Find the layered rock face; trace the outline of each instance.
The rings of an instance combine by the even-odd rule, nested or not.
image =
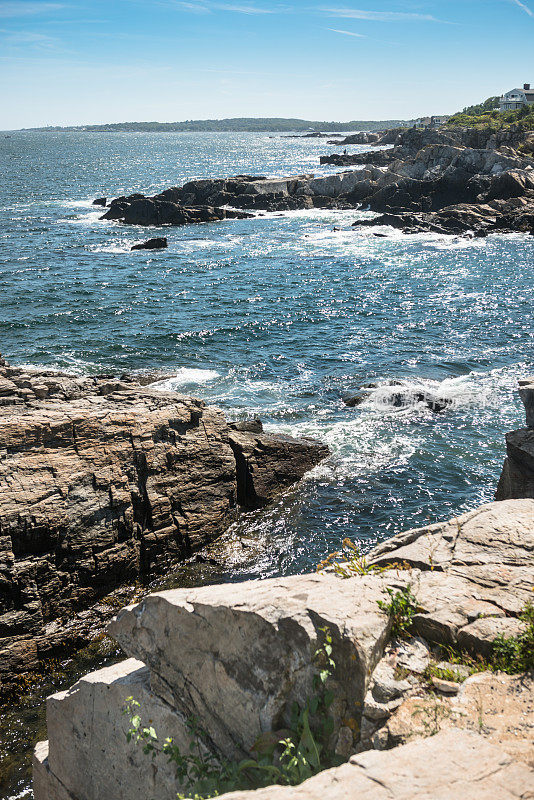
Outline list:
[[[34,800],[98,800],[104,791],[108,800],[136,796],[164,800],[176,792],[172,766],[165,760],[145,761],[126,741],[127,722],[121,712],[126,697],[133,696],[139,701],[142,718],[155,720],[159,735],[174,735],[180,747],[184,742],[184,719],[195,715],[213,752],[231,758],[245,757],[260,734],[286,727],[293,701],[304,705],[312,690],[315,652],[327,627],[331,633],[335,668],[329,684],[334,694],[332,748],[351,763],[319,775],[296,789],[274,787],[251,794],[251,798],[277,795],[306,797],[325,796],[384,798],[445,798],[456,792],[475,797],[528,797],[534,790],[534,771],[506,750],[506,742],[490,744],[481,735],[454,730],[388,753],[360,753],[364,749],[391,747],[389,730],[404,696],[416,690],[418,676],[429,659],[429,643],[462,645],[475,654],[488,653],[498,633],[512,635],[522,628],[517,616],[534,588],[534,500],[493,503],[450,521],[407,532],[388,541],[371,553],[371,561],[387,570],[345,579],[330,573],[157,593],[120,612],[109,631],[131,659],[89,675],[67,692],[49,697],[47,715],[49,742],[38,745],[35,760]],[[390,641],[390,620],[377,603],[388,597],[386,589],[398,590],[409,585],[419,604],[412,631],[421,637],[406,644]]]
[[[522,429],[510,432],[506,436],[506,442],[507,456],[504,463],[496,494],[496,500],[502,500],[512,498],[534,498],[534,377],[520,382],[519,394],[525,406],[527,427]]]
[[[40,663],[69,645],[77,646],[87,633],[68,625],[73,614],[89,607],[116,587],[158,574],[219,535],[233,522],[238,503],[254,509],[265,505],[328,454],[328,449],[317,442],[265,434],[232,431],[221,412],[198,400],[134,383],[132,379],[76,378],[55,373],[31,373],[4,365],[0,382],[3,423],[0,435],[0,678],[4,692],[21,671],[36,670]]]

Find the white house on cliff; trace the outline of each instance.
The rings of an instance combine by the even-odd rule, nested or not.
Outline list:
[[[511,90],[503,95],[500,99],[499,103],[500,111],[516,110],[528,105],[534,105],[534,89],[531,89],[531,84],[525,83],[522,89],[516,88]]]

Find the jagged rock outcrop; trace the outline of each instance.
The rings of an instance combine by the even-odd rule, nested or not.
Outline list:
[[[330,144],[334,144],[339,146],[354,145],[378,144],[384,134],[379,132],[361,132],[349,135],[340,141],[336,140],[328,143]]]
[[[507,454],[498,486],[495,499],[502,500],[513,498],[534,498],[534,379],[530,378],[520,382],[519,394],[525,406],[527,427],[506,434],[506,444]]]
[[[0,379],[2,425],[0,437],[0,677],[5,692],[22,671],[38,670],[39,664],[70,646],[79,646],[87,627],[71,626],[72,617],[122,585],[157,574],[217,537],[234,521],[238,503],[254,509],[265,505],[328,454],[328,449],[316,442],[231,430],[222,413],[199,400],[135,383],[131,379],[81,378],[46,372],[30,372],[4,365]]]
[[[350,156],[322,157],[321,162],[344,166],[358,165],[362,168],[318,178],[310,174],[270,179],[263,176],[239,175],[230,178],[195,180],[148,198],[138,194],[114,199],[102,219],[111,219],[134,225],[176,225],[242,216],[249,210],[278,211],[313,208],[365,208],[389,215],[354,224],[392,224],[408,232],[426,230],[460,234],[470,230],[482,235],[495,230],[534,231],[534,160],[509,147],[498,148],[498,139],[485,138],[483,148],[479,136],[471,136],[468,131],[407,129],[388,137],[395,142],[393,149]],[[383,136],[376,144],[385,142]]]
[[[332,746],[346,758],[360,749],[389,747],[389,728],[427,665],[432,643],[464,645],[474,654],[485,652],[499,632],[516,633],[521,628],[517,616],[534,588],[534,500],[521,500],[489,504],[448,522],[406,532],[382,544],[371,553],[369,560],[387,570],[343,579],[333,572],[159,593],[121,611],[109,630],[131,660],[88,676],[68,691],[49,698],[47,716],[50,743],[37,746],[35,762],[35,800],[99,800],[104,786],[108,800],[126,799],[125,787],[135,786],[137,796],[166,800],[173,769],[163,758],[146,767],[123,738],[127,723],[120,711],[127,696],[137,696],[144,716],[157,721],[163,735],[175,731],[178,743],[183,742],[182,720],[193,714],[207,735],[206,746],[232,759],[246,756],[259,735],[286,727],[293,700],[303,705],[312,692],[315,654],[325,627],[331,632],[335,670],[328,683],[334,694]],[[483,727],[476,735],[453,730],[387,754],[365,753],[351,757],[349,765],[324,773],[297,789],[271,787],[250,797],[287,793],[315,797],[313,785],[351,797],[365,787],[369,798],[389,797],[449,797],[451,774],[462,772],[462,794],[488,798],[501,788],[501,777],[495,759],[508,770],[506,793],[525,799],[534,783],[533,770],[508,755],[504,739],[501,749],[485,741]],[[419,604],[412,628],[420,636],[404,645],[389,641],[390,621],[377,602],[388,597],[385,591],[409,586]],[[368,786],[350,771],[355,765],[387,765],[387,773]],[[433,746],[440,766],[418,760],[408,787],[406,773],[404,753],[429,753]],[[442,782],[440,768],[447,772],[447,787]]]

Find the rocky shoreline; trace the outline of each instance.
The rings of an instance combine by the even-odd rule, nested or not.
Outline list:
[[[0,373],[0,402],[3,407],[0,514],[0,686],[3,695],[15,690],[22,674],[39,672],[43,664],[82,646],[98,632],[120,602],[121,595],[109,597],[114,590],[146,582],[166,572],[227,530],[239,511],[262,508],[328,455],[328,448],[317,442],[264,432],[260,423],[228,423],[221,411],[195,399],[153,387],[162,375],[76,377],[51,371],[30,371],[1,362]]]
[[[118,664],[87,675],[69,690],[50,696],[47,706],[48,740],[37,745],[34,760],[34,800],[119,800],[132,796],[168,800],[178,790],[174,764],[156,754],[152,761],[125,736],[129,724],[122,711],[129,696],[139,704],[137,713],[161,735],[170,736],[184,752],[190,745],[187,720],[193,716],[203,733],[202,745],[217,758],[246,759],[272,731],[281,736],[290,726],[290,708],[303,705],[313,691],[317,654],[328,631],[333,666],[325,683],[331,697],[328,745],[343,764],[313,776],[300,787],[278,786],[234,795],[242,799],[363,796],[369,800],[422,800],[463,795],[488,800],[526,800],[534,794],[533,675],[501,672],[490,664],[498,641],[517,641],[528,630],[524,615],[534,589],[534,501],[531,487],[505,464],[506,490],[499,486],[499,500],[445,522],[399,534],[376,547],[364,562],[326,560],[320,573],[241,583],[239,587],[224,585],[160,592],[120,611],[108,630],[128,658]],[[521,469],[533,475],[530,449],[533,430],[534,382],[525,381],[520,390],[527,409],[527,428],[516,432],[526,454]],[[411,600],[411,611],[403,630],[387,599]],[[508,434],[508,459],[515,455],[513,440]],[[510,490],[517,499],[502,499]]]
[[[323,177],[302,175],[279,179],[262,176],[238,175],[230,178],[193,180],[180,187],[172,187],[152,197],[136,194],[112,200],[102,219],[143,226],[180,225],[229,219],[245,219],[253,213],[319,208],[357,209],[375,212],[381,216],[356,221],[354,225],[359,227],[388,225],[408,233],[429,232],[482,237],[494,232],[534,233],[534,159],[517,149],[530,143],[534,135],[515,130],[496,133],[474,129],[405,130],[390,130],[383,134],[358,134],[336,144],[354,142],[381,146],[392,143],[391,149],[366,152],[355,155],[335,155],[322,157],[321,162],[343,167],[356,166],[360,168]]]

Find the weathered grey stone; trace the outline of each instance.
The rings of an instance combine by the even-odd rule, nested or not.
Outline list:
[[[531,379],[520,381],[519,394],[526,410],[526,418],[527,426],[534,429],[534,378],[529,378]]]
[[[387,703],[400,697],[412,687],[407,680],[397,680],[395,677],[395,669],[383,659],[374,670],[371,687],[371,691],[374,698],[380,703]]]
[[[400,696],[388,701],[377,700],[372,691],[369,691],[365,698],[363,709],[363,714],[368,718],[372,720],[380,720],[388,718],[399,706],[402,702],[402,697]]]
[[[58,784],[77,800],[130,800],[134,797],[158,800],[169,800],[175,796],[178,789],[174,767],[164,756],[153,759],[143,753],[140,745],[125,740],[130,721],[123,711],[126,699],[132,696],[140,705],[137,710],[145,725],[152,725],[161,739],[170,736],[183,751],[187,751],[190,743],[184,718],[150,690],[148,670],[141,662],[130,659],[85,676],[69,690],[50,696],[47,702],[47,723],[49,739],[48,755],[46,768],[51,792],[43,792],[41,782],[46,782],[41,761],[34,790],[36,800],[53,797]]]
[[[409,531],[392,538],[371,551],[370,561],[378,564],[403,563],[420,568],[421,572],[413,571],[412,588],[420,607],[414,618],[413,630],[429,641],[451,645],[457,643],[460,630],[471,624],[481,617],[517,616],[531,596],[534,579],[534,501],[524,499],[489,504],[447,522]]]
[[[507,457],[505,461],[496,494],[496,500],[504,500],[514,498],[534,498],[534,431],[533,427],[529,427],[510,432],[506,436]]]
[[[150,667],[152,688],[186,715],[193,714],[199,719],[218,749],[228,757],[244,756],[261,733],[286,726],[292,701],[303,704],[313,692],[314,654],[322,638],[321,628],[327,626],[332,633],[336,671],[333,680],[336,699],[333,710],[338,730],[342,720],[353,720],[353,729],[357,730],[370,675],[381,655],[389,629],[389,620],[377,606],[391,580],[389,576],[366,576],[356,580],[343,581],[331,574],[301,576],[196,589],[164,592],[149,596],[138,605],[122,610],[108,630],[127,654],[141,659]]]
[[[525,764],[515,762],[500,748],[487,742],[477,734],[456,730],[444,732],[425,740],[415,742],[384,752],[373,751],[353,756],[348,764],[319,774],[297,787],[274,786],[252,792],[238,792],[225,795],[225,800],[348,800],[453,800],[460,797],[478,800],[528,800],[534,796],[534,771]]]
[[[396,665],[413,673],[422,674],[428,665],[430,658],[430,652],[427,643],[419,637],[413,637],[408,640],[401,640],[394,642],[395,660]]]
[[[328,447],[312,439],[296,439],[292,437],[259,432],[255,432],[233,429],[228,436],[236,460],[237,480],[237,500],[239,504],[249,508],[258,508],[271,502],[275,496],[289,487],[330,454]]]

